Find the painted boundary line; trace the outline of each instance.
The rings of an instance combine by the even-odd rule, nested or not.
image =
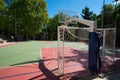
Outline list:
[[[38,71],[28,72],[20,74],[12,75],[8,76],[0,77],[0,80],[3,79],[15,77],[24,75],[37,73],[39,72],[43,72],[40,70]],[[69,67],[79,66],[79,64],[75,64],[73,65],[65,66],[65,68],[71,68]],[[48,70],[53,71],[54,69],[58,69],[56,68],[52,69],[52,68]]]
[[[28,72],[14,75],[6,76],[0,77],[0,80],[3,79],[5,79],[19,76],[31,74],[42,72],[41,70],[37,70],[39,71]],[[8,68],[17,67],[22,66],[26,66],[24,65],[28,66],[31,66],[33,64],[37,64],[38,63],[32,63],[32,64],[30,63],[31,64],[26,64],[15,66],[5,67]],[[79,66],[79,64],[73,64],[75,65],[63,66],[66,68],[74,67],[75,66]],[[42,60],[42,52],[40,47],[40,55],[41,53],[40,57]],[[51,71],[55,70],[53,69],[59,69],[57,68],[52,69],[54,68],[52,68],[48,69]],[[45,74],[40,74],[43,75]],[[2,67],[1,69],[3,69]],[[40,65],[38,65],[38,66],[39,66]]]
[[[10,66],[4,67],[0,67],[0,69],[10,68],[14,67],[18,67],[27,66],[34,64],[38,65],[37,64],[39,63],[35,62],[37,63],[31,63],[19,65]]]
[[[0,77],[0,80],[2,79],[15,77],[24,75],[37,73],[42,71],[33,71],[35,72],[31,72],[20,74],[12,75],[8,76]]]
[[[3,77],[0,77],[0,80],[2,79],[6,79],[7,78],[17,77],[17,76],[27,75],[27,74],[34,74],[34,73],[43,72],[40,69],[32,72],[25,72],[20,74],[14,74],[15,75],[3,76]],[[65,68],[70,68],[70,67],[79,66],[79,64],[73,64],[74,65],[64,66]],[[32,64],[23,64],[23,65],[18,65],[18,66],[24,66],[25,65],[31,66],[33,63]],[[42,52],[40,47],[40,57],[42,59]],[[53,68],[51,68],[49,69],[51,71],[57,68],[55,68],[53,69]],[[17,67],[17,66],[12,66],[12,67]],[[8,67],[8,68],[11,68],[11,67]],[[44,74],[41,74],[41,75],[44,75]],[[36,63],[37,64],[37,63]],[[39,66],[39,65],[38,65]],[[38,67],[39,68],[39,67]]]
[[[0,44],[0,48],[6,48],[4,47],[10,46],[21,42],[12,42],[10,43],[6,43]]]

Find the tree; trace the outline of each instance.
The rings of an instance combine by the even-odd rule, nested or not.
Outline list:
[[[17,32],[20,34],[24,35],[24,38],[27,39],[29,38],[27,37],[31,37],[34,36],[38,34],[42,31],[43,26],[47,23],[48,18],[48,14],[46,8],[46,2],[43,0],[14,0],[16,1],[12,2],[12,4],[10,4],[7,10],[7,14],[10,16],[12,16],[12,17],[15,22],[17,28]]]
[[[102,18],[102,14],[98,14],[100,15],[97,15],[97,27],[100,28],[101,28]]]
[[[104,16],[103,20],[104,19],[104,22],[103,22],[103,28],[107,27],[107,28],[114,27],[114,20],[115,20],[115,16],[114,16],[114,8],[113,5],[110,4],[107,4],[103,6],[104,9],[103,8],[100,14],[97,16],[97,22],[99,27],[100,27],[102,23],[102,16]],[[104,10],[104,11],[103,10]],[[103,14],[104,13],[104,14]]]
[[[95,14],[91,11],[90,11],[89,7],[84,7],[86,8],[82,9],[82,14],[81,15],[83,19],[91,20],[96,21],[97,15]],[[83,24],[78,24],[83,27],[84,26],[85,27],[89,27]]]
[[[4,9],[4,1],[2,0],[0,0],[0,11]]]
[[[119,40],[120,32],[120,3],[118,6],[117,4],[115,15],[116,13],[116,32],[117,30],[116,37],[116,47],[120,47],[120,38]]]
[[[91,20],[92,20],[93,14],[92,10],[91,12],[88,7],[84,7],[86,8],[82,9],[82,14],[81,15],[84,19]]]
[[[104,24],[103,22],[104,26],[104,27],[112,27],[114,24],[114,9],[113,5],[109,4],[106,4],[104,7]],[[103,14],[103,11],[102,12]],[[110,25],[111,25],[112,26],[110,26]]]
[[[119,42],[120,42],[119,36],[120,36],[120,5],[117,5],[116,10],[115,9],[114,6],[110,4],[107,4],[104,6],[105,9],[104,10],[106,11],[104,11],[104,24],[103,24],[103,28],[112,28],[112,27],[115,28],[115,17],[116,17],[116,25],[118,26],[116,27],[116,45],[117,47],[120,47],[120,43]],[[103,16],[103,11],[101,11],[101,13],[97,16],[97,23],[99,27],[101,27],[101,23],[102,23],[102,16]],[[103,10],[103,9],[102,9]]]
[[[120,22],[120,4],[118,4],[116,10],[116,19],[119,24]]]
[[[91,16],[91,20],[96,21],[97,19],[97,15],[95,13]]]
[[[47,23],[48,29],[48,35],[49,39],[53,40],[57,40],[57,28],[59,25],[58,14],[56,15],[52,18],[50,18],[48,24]]]

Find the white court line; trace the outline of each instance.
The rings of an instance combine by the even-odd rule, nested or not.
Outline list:
[[[17,67],[25,66],[35,64],[39,64],[37,62],[35,63],[31,63],[19,65],[10,66],[4,67],[0,67],[0,69],[8,68]]]

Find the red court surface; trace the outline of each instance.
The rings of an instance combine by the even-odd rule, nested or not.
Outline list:
[[[64,53],[65,51],[64,56],[64,71],[65,75],[62,77],[66,78],[67,75],[67,78],[70,78],[75,75],[79,75],[78,74],[82,76],[80,77],[83,77],[89,74],[86,73],[88,73],[87,64],[88,62],[87,61],[88,57],[87,59],[87,53],[77,50],[74,50],[68,47],[66,48],[64,48]],[[57,56],[58,58],[58,52],[57,48],[45,48],[41,49],[41,50],[43,54],[43,59],[45,63],[47,68],[52,67],[57,68],[58,66],[58,61]]]
[[[58,52],[57,48],[43,48],[41,49],[43,60],[40,60],[38,63],[34,64],[28,64],[24,65],[16,66],[5,68],[1,68],[0,71],[0,80],[64,80],[62,79],[67,80],[68,80],[72,77],[71,76],[75,75],[79,73],[80,74],[85,75],[87,75],[82,73],[86,73],[86,57],[85,55],[81,55],[81,57],[79,51],[76,51],[69,48],[65,48],[65,61],[64,70],[65,74],[64,76],[60,76],[59,71],[57,67],[58,67],[58,62],[57,58],[58,56]],[[84,67],[83,65],[84,63]],[[82,62],[79,62],[80,61]]]
[[[17,43],[19,42],[11,42],[7,43],[8,42],[0,44],[0,48],[3,48]]]
[[[85,77],[89,75],[88,72],[87,63],[88,65],[87,58],[88,57],[87,53],[77,50],[74,50],[70,48],[66,48],[64,49],[65,51],[64,57],[65,59],[64,66],[64,70],[65,74],[64,75],[60,75],[59,73],[58,66],[58,52],[57,48],[42,48],[41,50],[42,54],[42,58],[44,59],[38,61],[38,63],[32,64],[28,64],[17,66],[10,67],[6,68],[0,68],[0,80],[70,80],[70,78],[74,77],[72,76]]]

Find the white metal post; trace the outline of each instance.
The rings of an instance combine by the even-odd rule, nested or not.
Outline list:
[[[64,74],[64,51],[65,53],[64,48],[64,34],[65,28],[63,28],[63,40],[62,38],[63,42],[63,48],[62,52],[63,50],[62,55],[62,63],[63,61],[62,69],[62,71],[63,69],[62,74]],[[63,25],[63,27],[64,27],[64,26]]]
[[[60,40],[60,36],[59,29],[59,25],[57,31],[58,32],[57,36],[58,34],[58,70],[60,68],[59,64],[60,66],[60,61],[59,63],[60,60],[60,56],[59,58],[60,54],[60,46],[59,48],[60,44],[59,46]]]

